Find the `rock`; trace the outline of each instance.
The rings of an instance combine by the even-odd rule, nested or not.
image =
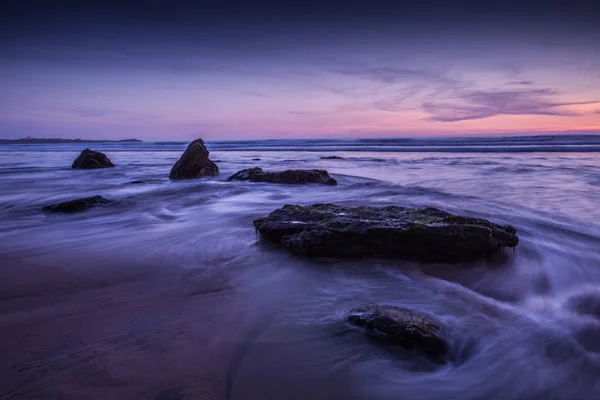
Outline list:
[[[317,183],[329,185],[336,185],[337,181],[333,178],[329,176],[328,172],[324,170],[318,170],[314,169],[310,170],[288,170],[276,172],[264,172],[261,168],[255,167],[256,168],[245,169],[238,172],[228,178],[227,181],[231,181],[238,180],[243,181],[276,183],[289,184],[298,184]]]
[[[374,305],[354,309],[349,312],[348,321],[353,324],[365,327],[368,331],[382,335],[394,343],[408,349],[417,351],[435,360],[444,360],[450,348],[449,338],[444,334],[442,326],[430,318],[408,309],[399,307],[382,305]]]
[[[88,149],[84,149],[80,154],[74,161],[71,168],[84,169],[90,169],[105,168],[114,167],[114,165],[108,158],[104,153]]]
[[[588,287],[584,288],[578,289],[579,292],[573,294],[567,298],[564,305],[569,310],[579,314],[597,318],[600,319],[600,288],[596,287]]]
[[[48,212],[58,212],[69,213],[83,211],[98,205],[103,205],[108,204],[113,202],[98,195],[97,196],[89,197],[63,202],[56,204],[47,206],[42,208],[43,211]]]
[[[320,157],[320,159],[325,160],[331,160],[340,159],[344,159],[343,157],[337,156],[322,156],[324,157]]]
[[[596,321],[582,320],[576,322],[572,322],[573,328],[574,337],[578,344],[584,348],[589,352],[600,353],[600,341],[597,339],[600,335],[600,324]]]
[[[259,161],[262,159],[258,158],[253,158],[252,161]]]
[[[205,146],[202,139],[197,139],[191,142],[179,160],[175,163],[170,172],[169,177],[171,179],[191,179],[208,176],[216,176],[219,172],[218,166],[209,159],[209,152]]]
[[[457,262],[474,260],[492,255],[505,247],[515,247],[518,243],[516,229],[509,225],[501,226],[486,220],[454,215],[434,208],[374,207],[364,206],[351,208],[328,204],[317,204],[310,206],[288,205],[274,211],[266,217],[254,220],[254,226],[264,239],[284,246],[295,253],[310,256],[328,256],[347,257],[376,256],[428,262]]]

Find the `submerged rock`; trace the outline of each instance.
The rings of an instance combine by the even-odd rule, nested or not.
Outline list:
[[[585,287],[587,288],[578,289],[581,291],[568,297],[564,305],[568,309],[582,315],[586,315],[600,319],[600,288],[596,287]]]
[[[266,172],[256,166],[255,168],[246,169],[239,171],[227,179],[227,181],[232,181],[237,180],[241,181],[262,182],[289,184],[301,184],[316,183],[330,185],[336,185],[337,181],[333,178],[329,176],[328,172],[324,170],[318,170],[314,169],[310,170],[288,170],[276,172]]]
[[[457,262],[474,260],[492,255],[505,247],[515,247],[518,243],[516,229],[509,225],[503,226],[492,223],[486,220],[454,215],[434,208],[374,207],[365,206],[352,208],[328,204],[316,204],[311,206],[287,205],[280,209],[274,211],[266,217],[254,220],[254,226],[264,239],[280,244],[295,253],[311,256],[336,256],[341,257],[364,256],[377,256],[429,262]]]
[[[343,157],[337,156],[322,156],[324,157],[320,157],[320,159],[327,160],[344,159]]]
[[[433,359],[440,360],[444,359],[450,348],[449,338],[444,334],[442,326],[430,318],[409,309],[399,307],[382,305],[372,305],[351,310],[348,316],[348,321],[353,324],[364,327],[369,331],[382,335],[392,342],[405,348],[417,351]]]
[[[191,142],[179,160],[175,163],[170,172],[169,177],[171,179],[191,179],[208,176],[216,176],[219,172],[218,166],[209,159],[209,153],[202,139],[197,139]]]
[[[83,169],[90,169],[105,168],[114,167],[114,164],[110,160],[104,153],[88,149],[84,149],[72,164],[72,168]]]
[[[83,211],[90,208],[94,207],[98,205],[103,205],[108,204],[113,202],[98,195],[95,196],[84,198],[63,202],[56,204],[47,206],[42,208],[43,211],[48,212],[60,212],[69,213]]]

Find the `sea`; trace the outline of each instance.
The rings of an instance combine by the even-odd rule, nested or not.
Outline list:
[[[206,141],[212,159],[220,168],[218,177],[185,181],[169,181],[169,171],[186,147],[188,142],[21,144],[0,145],[0,260],[31,263],[70,275],[74,286],[110,296],[109,287],[120,283],[105,277],[104,284],[85,274],[105,269],[142,285],[165,288],[135,297],[136,305],[152,304],[144,316],[133,311],[127,323],[116,322],[97,335],[89,332],[85,339],[67,339],[37,346],[35,333],[20,341],[0,388],[1,398],[37,398],[76,383],[81,391],[51,398],[124,398],[147,383],[142,378],[116,379],[136,367],[133,360],[143,355],[144,365],[160,360],[162,371],[174,380],[171,398],[200,398],[192,370],[212,368],[214,392],[230,399],[600,399],[600,135],[551,135],[519,137]],[[365,258],[356,260],[303,258],[262,242],[251,222],[287,204],[318,204],[433,207],[516,227],[521,243],[501,259],[454,265]],[[374,304],[402,306],[427,315],[444,325],[453,340],[449,362],[439,365],[379,342],[345,320],[350,308]],[[257,166],[269,172],[287,169],[326,169],[339,185],[287,185],[225,181],[235,171]],[[61,287],[35,285],[15,296],[0,293],[0,327],[6,335],[28,295],[47,303],[71,289],[68,278]],[[40,209],[47,205],[97,194],[116,202],[75,214],[46,214]],[[117,167],[97,170],[72,170],[71,163],[85,147],[104,152]],[[73,377],[77,369],[86,368],[94,360],[94,366],[111,365],[100,388]],[[183,309],[163,307],[163,295],[196,298]],[[142,344],[158,330],[176,336],[177,348],[167,334],[152,352]],[[109,361],[117,347],[124,353],[118,368]],[[193,329],[207,330],[206,340],[193,340]],[[58,330],[62,314],[49,312]]]

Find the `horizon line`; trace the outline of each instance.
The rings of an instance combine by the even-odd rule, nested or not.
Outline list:
[[[289,141],[306,140],[311,141],[316,140],[321,141],[330,140],[334,141],[339,140],[395,140],[399,139],[416,140],[420,139],[427,140],[434,140],[447,139],[451,140],[470,139],[502,138],[539,137],[559,137],[564,136],[569,137],[596,136],[600,137],[600,130],[589,130],[581,131],[576,131],[523,132],[515,133],[491,133],[452,135],[386,136],[354,136],[350,137],[332,136],[327,137],[322,136],[273,138],[255,138],[205,139],[202,137],[164,140],[160,139],[119,138],[111,139],[81,138],[49,137],[38,137],[0,138],[0,143],[4,141],[52,140],[103,142],[122,142],[126,143],[147,142],[165,143],[184,142],[190,142],[197,139],[202,139],[207,142],[214,142],[267,141]]]

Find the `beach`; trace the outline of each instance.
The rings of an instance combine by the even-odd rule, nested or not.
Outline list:
[[[586,293],[594,304],[600,283],[600,210],[600,163],[598,138],[496,139],[492,142],[402,141],[253,141],[207,143],[211,158],[219,167],[219,176],[186,181],[169,181],[169,171],[188,143],[99,143],[92,148],[107,153],[116,167],[85,171],[71,169],[71,163],[83,148],[78,144],[0,145],[0,354],[0,398],[55,399],[269,399],[450,399],[552,399],[600,397],[600,350],[594,339],[600,332],[599,318],[577,312],[567,306],[572,295]],[[251,222],[287,204],[318,204],[433,207],[516,227],[520,240],[517,249],[505,250],[505,258],[453,265],[373,258],[349,259],[300,257],[262,241]],[[369,304],[405,306],[433,316],[453,330],[452,358],[441,366],[418,361],[370,342],[363,331],[347,324],[346,314],[351,308]],[[256,166],[268,170],[325,168],[337,181],[337,186],[226,182],[231,173]],[[40,209],[53,203],[99,194],[115,203],[72,214],[47,214]],[[335,154],[340,159],[322,159]]]

